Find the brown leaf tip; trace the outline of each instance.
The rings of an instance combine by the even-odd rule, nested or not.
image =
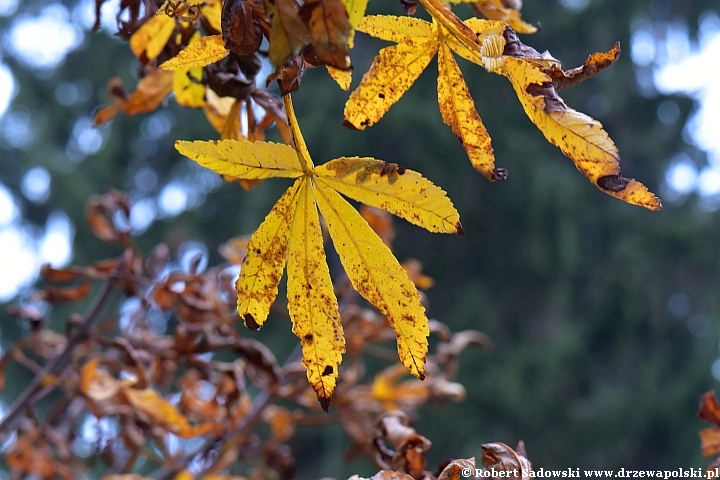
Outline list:
[[[248,313],[247,313],[243,315],[243,317],[246,327],[250,329],[251,330],[256,331],[258,330],[262,327],[257,323],[252,315]]]
[[[329,413],[329,408],[331,400],[330,398],[326,397],[318,397],[319,402],[323,410],[327,413]]]
[[[464,235],[465,232],[460,222],[458,221],[455,226],[456,228],[456,234],[460,235]]]
[[[347,119],[343,121],[343,126],[352,130],[359,131],[357,130],[361,130],[358,128],[348,120]]]
[[[499,181],[501,182],[506,180],[508,176],[508,170],[504,168],[494,168],[492,172],[490,180],[494,182]]]

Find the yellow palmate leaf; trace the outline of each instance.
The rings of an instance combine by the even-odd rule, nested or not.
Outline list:
[[[365,74],[359,86],[352,93],[344,108],[345,125],[361,130],[376,123],[389,109],[410,87],[426,67],[437,51],[439,44],[438,40],[433,38],[427,40],[400,44],[382,49],[374,60],[369,71]]]
[[[129,42],[131,50],[137,57],[141,57],[144,53],[149,60],[156,59],[169,40],[175,28],[176,23],[174,18],[163,15],[157,15],[150,18],[136,31],[132,35]]]
[[[290,226],[298,203],[298,192],[306,180],[302,178],[297,180],[276,203],[261,225],[252,236],[245,250],[246,254],[236,286],[238,293],[237,309],[240,316],[249,328],[255,330],[261,327],[269,315],[270,307],[276,298],[286,259]]]
[[[385,210],[407,220],[432,232],[443,233],[463,233],[458,213],[444,191],[414,171],[401,168],[396,165],[371,158],[361,158],[355,157],[336,159],[316,168],[316,183],[324,185],[362,203]]]
[[[544,135],[548,141],[560,148],[565,155],[572,159],[578,169],[605,193],[630,203],[654,210],[659,210],[661,206],[660,200],[643,185],[635,180],[622,177],[619,165],[620,159],[617,148],[599,122],[584,114],[569,108],[557,94],[549,77],[531,62],[504,56],[492,61],[494,71],[501,73],[509,79],[527,115]]]
[[[219,0],[208,0],[206,5],[202,7],[202,14],[208,22],[213,29],[218,32],[222,32],[221,20],[222,10],[222,2]]]
[[[334,68],[330,66],[326,65],[326,68],[330,76],[340,87],[342,89],[346,91],[349,89],[351,83],[352,75],[352,71],[345,71]]]
[[[205,36],[193,41],[175,57],[161,64],[160,68],[164,70],[184,70],[192,68],[202,67],[216,62],[226,57],[229,53],[225,46],[221,35],[213,35],[211,36]]]
[[[475,105],[461,72],[447,44],[443,43],[440,47],[438,61],[438,100],[443,121],[449,125],[464,147],[474,168],[490,180],[495,180],[494,156],[490,138],[476,110]]]
[[[301,187],[291,224],[288,257],[288,283],[287,288],[288,308],[293,324],[293,332],[301,341],[303,357],[302,363],[307,369],[307,377],[317,396],[324,410],[328,410],[330,400],[336,385],[338,370],[345,348],[342,325],[338,311],[338,305],[325,255],[319,219],[310,181],[305,181]]]
[[[397,43],[404,43],[410,41],[417,41],[424,38],[429,39],[431,38],[436,39],[437,33],[433,31],[432,24],[424,20],[407,16],[403,17],[384,15],[372,15],[363,17],[356,27],[357,30],[383,40],[390,41]]]
[[[352,29],[348,42],[348,47],[353,49],[354,43],[354,31],[364,16],[368,2],[368,0],[342,0],[348,13],[348,20]]]
[[[152,423],[165,429],[183,438],[190,438],[209,433],[217,429],[217,425],[209,424],[194,426],[190,425],[186,417],[180,413],[177,409],[155,391],[151,388],[141,389],[123,388],[123,393],[132,407],[148,416]]]
[[[365,298],[384,314],[395,331],[400,360],[412,374],[420,378],[424,378],[424,365],[428,347],[427,337],[429,333],[428,322],[418,291],[389,249],[372,230],[367,223],[355,209],[336,192],[321,182],[317,182],[315,192],[316,201],[325,220],[336,250],[353,287]]]
[[[202,165],[218,173],[240,179],[260,179],[274,177],[296,178],[304,173],[297,153],[291,146],[269,142],[258,142],[254,143],[243,139],[239,140],[201,141],[175,141],[175,148],[182,154]]]
[[[149,112],[155,110],[172,91],[173,83],[173,73],[163,71],[155,70],[141,79],[138,83],[135,90],[126,101],[123,107],[124,114],[132,115]]]

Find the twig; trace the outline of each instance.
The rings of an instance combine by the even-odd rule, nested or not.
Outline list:
[[[0,422],[0,439],[4,438],[8,431],[13,428],[20,414],[35,404],[43,395],[36,395],[44,380],[49,375],[57,375],[67,364],[75,348],[86,338],[92,326],[97,320],[112,296],[116,288],[116,282],[108,280],[95,298],[85,315],[83,320],[78,329],[68,342],[64,350],[45,364],[37,373],[13,404]]]

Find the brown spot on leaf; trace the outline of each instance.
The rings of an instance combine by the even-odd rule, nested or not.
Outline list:
[[[601,189],[617,192],[624,190],[630,181],[630,180],[619,175],[608,175],[597,178],[597,184]]]
[[[255,331],[259,330],[261,326],[257,323],[252,315],[248,313],[246,313],[243,317],[244,320],[247,327],[251,330]]]
[[[333,367],[329,365],[327,365],[323,371],[321,376],[325,376],[332,375],[334,371]]]
[[[552,83],[550,82],[545,82],[542,84],[530,84],[526,89],[527,93],[534,96],[542,96],[545,104],[544,109],[545,113],[550,113],[556,111],[566,111],[567,107],[557,93]]]

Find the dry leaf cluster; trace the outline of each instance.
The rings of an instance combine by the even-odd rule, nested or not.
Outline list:
[[[280,362],[268,347],[237,329],[235,276],[249,242],[232,238],[221,249],[228,262],[198,272],[199,257],[184,271],[174,266],[168,247],[161,243],[146,255],[139,250],[132,237],[124,228],[131,205],[126,194],[116,190],[89,199],[86,216],[95,237],[118,246],[119,256],[84,266],[41,269],[45,284],[27,302],[10,307],[10,314],[27,327],[27,335],[15,342],[0,359],[0,386],[4,386],[6,369],[20,367],[30,371],[35,377],[0,422],[2,438],[16,434],[2,454],[17,478],[79,478],[92,475],[85,457],[92,456],[107,480],[136,478],[227,478],[228,472],[252,478],[288,479],[294,476],[295,460],[287,443],[299,427],[340,423],[355,445],[348,455],[367,455],[382,469],[388,465],[380,446],[377,424],[391,412],[406,424],[420,406],[433,402],[462,401],[466,390],[455,381],[460,353],[468,346],[490,347],[487,337],[476,331],[451,332],[442,322],[430,321],[430,329],[437,338],[437,346],[427,359],[424,383],[410,376],[388,347],[396,338],[388,317],[360,302],[347,277],[335,278],[338,320],[346,335],[346,364],[334,371],[337,384],[330,415],[320,411],[313,388],[307,382],[300,348]],[[52,330],[47,312],[60,307],[72,312],[91,299],[84,313],[69,313],[62,331]],[[406,263],[410,276],[423,286],[431,282],[416,259]],[[376,373],[367,371],[366,360],[371,357],[385,361],[386,367]],[[151,322],[160,315],[167,319],[167,331],[160,334]],[[382,236],[389,242],[395,233],[386,218]],[[38,415],[38,402],[51,403],[47,415]],[[152,474],[141,477],[133,473],[152,464]],[[379,212],[366,207],[366,218],[383,217]],[[89,424],[99,431],[110,428],[106,433],[83,433]],[[288,316],[287,309],[276,307],[276,316]],[[251,465],[238,473],[240,462]],[[118,300],[124,304],[118,316]]]

